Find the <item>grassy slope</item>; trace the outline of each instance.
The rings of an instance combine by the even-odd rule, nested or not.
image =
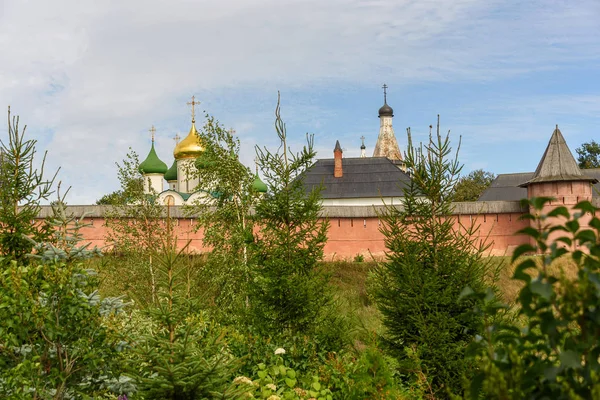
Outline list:
[[[339,261],[324,263],[324,267],[331,277],[331,283],[341,312],[350,318],[358,336],[363,338],[371,332],[379,332],[381,328],[380,317],[376,306],[368,295],[367,282],[369,270],[376,264],[372,262],[361,262]],[[139,301],[143,298],[149,301],[150,293],[150,275],[143,266],[135,271],[126,269],[127,262],[122,258],[111,256],[106,256],[101,259],[91,260],[90,267],[98,270],[101,283],[100,290],[102,295],[108,296],[125,295]],[[486,260],[500,268],[496,277],[498,288],[506,302],[512,303],[515,299],[521,286],[520,282],[511,279],[514,269],[514,265],[510,265],[510,257],[491,257]],[[574,278],[576,274],[576,270],[573,265],[563,260],[559,260],[550,267],[552,272],[559,274],[562,269],[567,277]],[[194,267],[201,268],[203,263],[197,262]]]

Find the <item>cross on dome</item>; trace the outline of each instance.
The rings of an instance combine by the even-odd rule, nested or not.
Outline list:
[[[195,101],[195,96],[192,96],[192,100],[193,101],[185,103],[188,105],[191,105],[192,123],[195,123],[195,105],[199,105],[200,103],[199,101]]]
[[[155,140],[155,134],[156,130],[153,124],[152,126],[149,130],[150,134],[151,132],[151,138],[153,144]]]
[[[173,141],[174,139],[176,143],[176,145],[180,143],[179,142],[181,138],[178,133],[173,137]]]
[[[384,83],[382,87],[384,91],[384,103],[387,103],[387,88],[388,88],[387,84]]]

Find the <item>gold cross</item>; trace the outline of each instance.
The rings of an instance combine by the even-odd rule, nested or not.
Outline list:
[[[359,138],[362,140],[362,145],[364,145],[364,141],[365,139],[364,135]]]
[[[235,129],[231,128],[230,128],[228,132],[229,132],[229,134],[233,135],[231,136],[235,135],[236,131]]]
[[[179,142],[181,138],[178,133],[172,138],[175,140],[176,144],[176,146]]]
[[[387,103],[386,99],[387,95],[387,91],[386,91],[388,87],[385,83],[384,83],[382,87],[384,91],[384,103]]]
[[[155,139],[155,134],[156,130],[153,124],[150,130],[149,128],[149,132],[151,132],[152,143],[154,143]]]
[[[199,105],[200,103],[199,101],[195,101],[195,96],[192,96],[192,100],[191,102],[187,102],[187,105],[191,105],[192,123],[195,123],[195,105]]]

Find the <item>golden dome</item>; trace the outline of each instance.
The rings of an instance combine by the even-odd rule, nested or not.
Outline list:
[[[180,142],[176,146],[174,150],[174,155],[175,159],[190,158],[195,158],[199,156],[204,150],[202,146],[199,141],[199,137],[194,122],[192,122],[192,126],[188,135]]]

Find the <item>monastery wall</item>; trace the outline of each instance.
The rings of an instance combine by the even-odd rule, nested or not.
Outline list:
[[[383,206],[325,206],[323,210],[323,218],[327,218],[330,224],[328,241],[325,247],[325,260],[353,259],[358,253],[369,259],[371,254],[378,259],[385,255],[385,245],[384,238],[380,231],[381,222],[377,216]],[[475,239],[489,244],[488,253],[492,255],[508,255],[519,245],[527,242],[527,237],[514,234],[528,225],[528,221],[518,219],[526,210],[517,202],[495,201],[497,202],[473,202],[455,203],[452,218],[456,229],[464,229],[472,223],[479,227]],[[68,206],[68,213],[77,216],[85,215],[84,222],[91,225],[80,230],[84,239],[92,245],[107,249],[106,237],[107,233],[104,216],[107,206]],[[179,243],[182,247],[190,240],[190,250],[199,253],[207,250],[202,244],[203,230],[197,230],[196,219],[184,216],[183,207],[172,207],[171,214],[176,220],[174,230],[179,239]],[[50,207],[42,207],[39,217],[44,218],[52,213]]]

